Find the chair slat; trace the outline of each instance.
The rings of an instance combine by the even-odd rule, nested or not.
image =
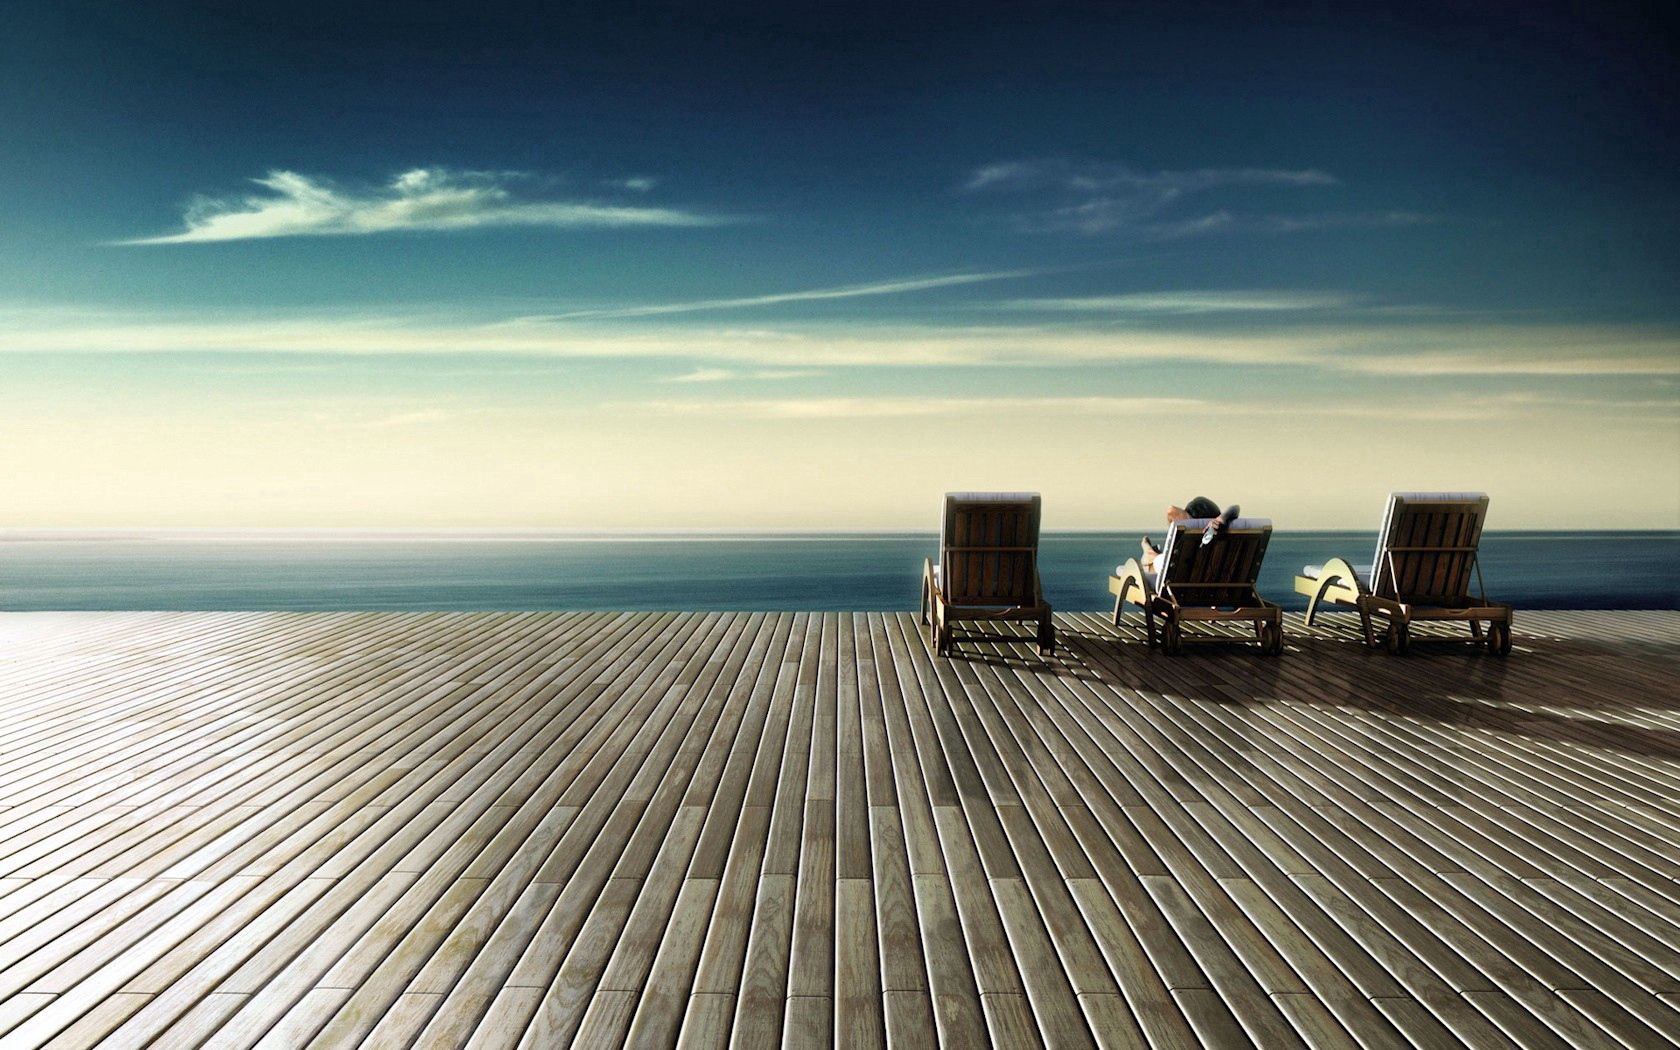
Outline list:
[[[959,502],[948,505],[942,560],[946,598],[954,604],[985,606],[1024,605],[1034,602],[1038,521],[1036,506],[1017,503],[994,504]]]
[[[1373,593],[1404,602],[1444,605],[1461,604],[1469,599],[1469,586],[1484,517],[1485,502],[1415,503],[1397,506],[1389,523],[1373,583]]]

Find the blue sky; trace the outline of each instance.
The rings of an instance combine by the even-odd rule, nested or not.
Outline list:
[[[11,4],[0,60],[0,431],[0,473],[14,494],[0,524],[483,525],[915,525],[944,487],[1042,488],[1053,526],[1136,525],[1200,490],[1309,526],[1364,524],[1389,488],[1488,488],[1507,527],[1592,524],[1637,492],[1660,526],[1680,525],[1680,249],[1672,35],[1640,9],[1410,5],[1340,11],[1288,5],[810,5],[292,5],[246,12],[206,4]],[[1165,455],[1187,423],[1241,435]]]

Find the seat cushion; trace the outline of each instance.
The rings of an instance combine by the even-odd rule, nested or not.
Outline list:
[[[1142,569],[1142,574],[1145,581],[1152,590],[1155,586],[1157,579],[1157,574],[1152,569]],[[1127,564],[1116,565],[1114,575],[1119,576],[1123,576],[1127,570]]]
[[[1323,571],[1323,565],[1306,565],[1302,571],[1302,575],[1309,579],[1318,579]],[[1371,575],[1369,570],[1360,569],[1356,567],[1354,571],[1359,582],[1368,586]]]
[[[1241,531],[1265,529],[1270,529],[1274,526],[1270,518],[1246,517],[1240,517],[1233,520],[1229,527],[1234,531]],[[1173,527],[1185,531],[1198,532],[1216,519],[1208,518],[1189,518],[1173,523]]]
[[[965,491],[967,492],[947,492],[944,497],[946,500],[966,503],[972,502],[991,503],[1026,503],[1039,498],[1041,493],[1024,491],[1008,492]]]

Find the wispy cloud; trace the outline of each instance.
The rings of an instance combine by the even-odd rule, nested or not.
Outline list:
[[[1436,216],[1406,211],[1384,211],[1380,212],[1339,212],[1298,215],[1265,215],[1242,220],[1245,226],[1260,232],[1287,233],[1309,230],[1340,229],[1364,229],[1406,227],[1431,224],[1439,221]]]
[[[1165,220],[1139,224],[1135,231],[1152,240],[1165,241],[1213,233],[1238,233],[1283,234],[1319,230],[1383,229],[1424,225],[1438,221],[1435,217],[1419,213],[1395,211],[1379,212],[1339,212],[1291,215],[1268,214],[1239,216],[1225,209],[1210,214],[1179,220]],[[1082,232],[1099,233],[1124,224],[1116,222],[1112,225],[1086,224]]]
[[[1122,164],[1063,158],[1043,158],[992,163],[972,171],[962,185],[964,190],[1019,202],[1009,220],[1022,231],[1045,233],[1064,232],[1088,235],[1123,232],[1149,240],[1170,240],[1222,232],[1258,232],[1285,233],[1312,229],[1405,226],[1432,221],[1430,216],[1400,211],[1291,214],[1247,214],[1211,198],[1245,189],[1274,188],[1311,190],[1337,186],[1340,181],[1323,170],[1250,167],[1148,171]]]
[[[1386,418],[1460,422],[1532,416],[1536,411],[1573,410],[1595,412],[1610,410],[1674,418],[1680,399],[1627,400],[1514,393],[1500,396],[1432,399],[1330,400],[1319,402],[1108,396],[944,397],[826,397],[687,400],[661,399],[609,403],[607,410],[763,420],[804,421],[946,417],[995,417],[1001,413],[1015,419],[1065,418],[1072,416],[1094,416],[1118,419],[1136,416],[1163,416],[1175,418],[1330,417],[1357,419]]]
[[[1058,189],[1082,192],[1124,191],[1169,198],[1222,186],[1241,185],[1321,186],[1337,184],[1335,176],[1316,169],[1233,168],[1145,171],[1127,165],[1062,158],[1041,158],[992,163],[974,170],[965,183],[966,190],[1003,190]]]
[[[1356,302],[1355,297],[1342,293],[1332,293],[1250,290],[1210,290],[1206,291],[1177,291],[1066,298],[1033,298],[1008,300],[996,305],[1000,308],[1057,312],[1086,313],[1188,315],[1201,314],[1262,312],[1300,312],[1344,308]]]
[[[365,430],[384,430],[413,427],[445,421],[453,414],[436,408],[404,412],[398,412],[372,419],[344,421],[344,426]]]
[[[1153,240],[1172,240],[1212,233],[1231,231],[1239,225],[1239,220],[1227,210],[1222,210],[1189,218],[1139,223],[1136,227],[1138,232]],[[1116,213],[1112,201],[1102,200],[1053,214],[1052,218],[1056,221],[1042,227],[1047,230],[1072,229],[1091,235],[1126,226],[1126,216]],[[1071,216],[1078,218],[1076,222],[1061,225],[1060,220]]]
[[[671,377],[665,381],[675,383],[708,383],[734,381],[778,381],[812,377],[825,374],[819,369],[738,369],[711,367],[699,367],[690,372]]]
[[[326,355],[526,355],[562,359],[601,359],[682,362],[697,368],[761,370],[934,367],[1048,368],[1145,362],[1223,364],[1257,368],[1300,368],[1381,375],[1680,376],[1680,332],[1671,327],[1499,323],[1421,324],[1403,320],[1225,327],[1182,316],[1175,325],[1116,329],[1111,325],[1051,324],[940,325],[813,324],[754,327],[628,326],[569,323],[474,323],[427,315],[291,317],[119,317],[96,313],[82,320],[70,314],[0,316],[0,352],[287,353]]]
[[[936,397],[829,397],[769,399],[653,400],[619,403],[609,407],[630,408],[661,414],[717,415],[738,418],[801,420],[890,418],[976,415],[985,413],[1112,415],[1131,414],[1174,415],[1205,409],[1207,402],[1197,399],[1166,397],[1091,397],[952,398]]]
[[[1031,269],[965,273],[898,279],[869,283],[750,296],[576,310],[562,313],[519,318],[515,323],[543,323],[581,319],[638,317],[760,307],[795,303],[905,294],[929,290],[1033,276],[1044,271]]]
[[[198,198],[187,208],[182,231],[116,242],[125,245],[159,245],[305,236],[350,236],[402,231],[452,231],[504,227],[660,227],[703,226],[733,221],[728,217],[676,209],[594,201],[547,199],[522,194],[538,181],[518,173],[457,171],[438,168],[419,168],[402,173],[380,187],[344,187],[319,178],[279,169],[252,181],[264,191],[233,198]],[[627,179],[622,188],[648,190],[653,183],[632,187]]]

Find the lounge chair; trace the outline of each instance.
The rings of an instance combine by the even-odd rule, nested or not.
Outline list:
[[[1156,617],[1163,619],[1159,642],[1168,654],[1177,655],[1187,641],[1229,641],[1229,635],[1186,635],[1182,625],[1187,622],[1252,622],[1256,641],[1265,655],[1278,655],[1283,649],[1282,609],[1258,595],[1255,584],[1273,528],[1270,519],[1238,518],[1207,546],[1200,541],[1211,519],[1186,519],[1171,524],[1153,571],[1144,569],[1138,559],[1130,559],[1109,580],[1109,590],[1116,596],[1114,623],[1119,626],[1124,607],[1129,604],[1142,608],[1149,647],[1157,645]]]
[[[1368,569],[1358,569],[1340,557],[1320,566],[1306,566],[1295,582],[1296,591],[1309,597],[1306,622],[1310,626],[1324,602],[1359,611],[1366,645],[1377,645],[1372,616],[1387,619],[1383,643],[1390,652],[1403,653],[1408,649],[1410,624],[1420,621],[1467,621],[1473,643],[1484,640],[1490,652],[1503,657],[1511,648],[1512,606],[1486,600],[1478,563],[1478,549],[1489,500],[1484,493],[1392,493],[1387,502],[1373,563]],[[1472,572],[1476,575],[1477,595],[1472,599],[1469,588]]]
[[[949,656],[952,642],[951,623],[958,621],[1036,621],[1040,653],[1050,655],[1055,648],[1051,606],[1044,601],[1036,563],[1042,503],[1037,493],[949,493],[945,495],[939,561],[925,560],[921,607],[922,623],[931,625],[938,655]]]

